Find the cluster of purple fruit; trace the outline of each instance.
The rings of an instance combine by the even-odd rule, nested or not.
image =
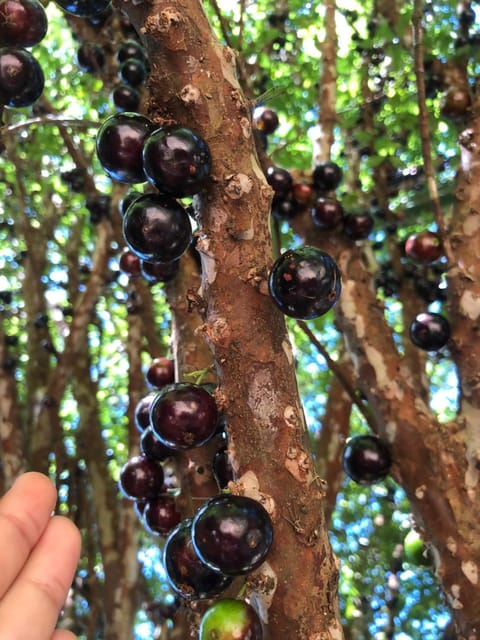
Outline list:
[[[178,452],[201,446],[217,435],[221,421],[214,397],[204,386],[186,383],[174,383],[174,362],[167,358],[156,358],[149,367],[146,376],[147,381],[155,390],[143,397],[135,408],[135,421],[140,433],[140,454],[129,459],[121,469],[118,483],[123,495],[134,502],[136,511],[145,527],[150,533],[166,536],[163,555],[163,561],[168,581],[175,593],[185,600],[200,600],[219,596],[232,582],[234,577],[246,574],[255,569],[264,561],[272,543],[273,531],[269,515],[258,501],[242,496],[222,494],[207,500],[191,519],[183,519],[174,500],[181,488],[167,477],[168,461],[175,458]],[[216,602],[202,622],[201,638],[224,637],[218,629],[219,618],[224,619],[221,629],[225,630],[225,620],[220,611],[227,610],[231,613],[230,628],[247,630],[252,635],[239,635],[234,637],[262,640],[262,627],[256,613],[246,602],[227,599]],[[216,480],[222,488],[226,483],[219,480],[220,473],[215,473]],[[207,635],[217,628],[218,636]]]
[[[143,194],[134,199],[125,211],[123,219],[123,235],[128,248],[142,260],[151,263],[170,263],[179,259],[192,243],[192,227],[188,212],[176,199],[192,196],[204,188],[210,174],[211,162],[209,149],[203,139],[186,127],[159,127],[142,114],[125,112],[110,116],[100,127],[96,142],[98,158],[105,172],[113,179],[126,184],[136,184],[148,181],[159,192]]]
[[[30,106],[41,96],[44,86],[44,76],[41,66],[33,55],[27,49],[36,45],[45,37],[48,27],[48,20],[42,4],[37,0],[4,0],[0,5],[0,105],[12,108],[18,108]]]

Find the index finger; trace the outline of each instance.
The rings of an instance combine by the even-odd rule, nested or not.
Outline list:
[[[0,500],[0,568],[0,598],[4,595],[24,565],[31,551],[40,538],[48,523],[56,502],[56,490],[48,478],[42,474],[34,472],[28,472],[19,477],[12,487]]]

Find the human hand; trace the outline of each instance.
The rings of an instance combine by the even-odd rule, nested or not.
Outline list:
[[[75,636],[68,631],[55,629],[59,613],[64,603],[74,575],[80,552],[80,535],[74,524],[65,517],[51,515],[56,502],[56,490],[47,477],[38,473],[30,472],[22,475],[0,501],[0,639],[5,640],[74,640]]]

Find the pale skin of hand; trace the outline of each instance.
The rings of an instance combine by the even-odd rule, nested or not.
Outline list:
[[[73,634],[64,630],[55,630],[60,610],[63,606],[75,572],[80,552],[80,535],[74,524],[65,517],[51,515],[57,499],[55,488],[47,477],[38,473],[30,472],[22,475],[0,501],[0,640],[77,640]]]

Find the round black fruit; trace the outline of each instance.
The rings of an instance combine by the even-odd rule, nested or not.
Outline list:
[[[429,312],[425,312],[417,315],[410,325],[409,330],[410,338],[414,345],[426,351],[437,351],[446,345],[450,337],[450,328],[448,320],[443,316],[437,313]]]
[[[335,163],[330,161],[315,165],[312,176],[312,181],[315,188],[320,191],[325,192],[335,190],[339,185],[342,179],[343,175],[341,168]]]
[[[376,436],[369,434],[351,437],[348,441],[343,452],[342,461],[343,469],[348,476],[357,483],[366,485],[375,483],[384,479],[389,473],[391,466],[391,457],[389,449],[385,443]]]
[[[143,513],[143,520],[148,531],[155,534],[165,536],[169,534],[181,521],[181,515],[178,509],[177,504],[174,498],[170,496],[160,496],[147,501]]]
[[[147,77],[147,69],[144,63],[140,60],[133,58],[131,58],[122,63],[119,70],[119,76],[122,82],[133,87],[137,87],[144,83]]]
[[[123,42],[119,48],[117,54],[117,60],[120,64],[124,62],[129,59],[136,59],[146,63],[146,56],[145,51],[142,45],[138,42],[134,40],[130,39]]]
[[[121,112],[130,112],[135,111],[139,108],[140,102],[140,94],[135,88],[125,84],[120,84],[113,89],[111,97],[113,103],[117,110]]]
[[[166,263],[179,259],[188,248],[192,238],[192,226],[187,212],[175,199],[163,194],[146,194],[137,198],[128,208],[123,219],[123,233],[125,241],[129,248],[144,261],[151,262],[161,262]]]
[[[203,386],[185,383],[178,383],[163,388],[155,398],[150,408],[150,421],[156,436],[167,446],[173,449],[187,449],[201,446],[213,437],[216,431],[218,416],[218,410],[213,397]]]
[[[342,206],[338,200],[321,196],[323,197],[318,197],[313,206],[311,213],[312,219],[316,227],[323,230],[330,230],[335,228],[342,220],[344,216],[344,211]]]
[[[97,134],[96,143],[97,155],[103,169],[111,178],[120,182],[131,184],[146,182],[146,177],[143,170],[142,154],[145,141],[149,134],[155,129],[155,125],[147,118],[137,113],[124,112],[112,115],[104,121]]]
[[[169,535],[165,543],[163,555],[163,562],[168,581],[173,590],[185,599],[194,600],[212,598],[222,593],[231,583],[232,579],[217,571],[213,571],[200,560],[193,546],[191,536],[191,519],[182,521]]]
[[[156,393],[152,392],[141,398],[136,405],[134,411],[134,419],[137,430],[141,433],[150,426],[150,407],[152,403],[154,398],[156,397]]]
[[[280,167],[271,166],[266,169],[266,178],[268,183],[274,191],[276,196],[283,197],[291,190],[293,183],[293,178],[289,171]]]
[[[140,268],[142,276],[151,284],[168,282],[174,278],[178,273],[180,265],[178,259],[170,262],[160,262],[154,263],[143,260],[142,259]]]
[[[156,436],[151,426],[147,426],[142,432],[140,438],[140,451],[147,457],[159,461],[163,461],[175,455],[176,452],[163,444]]]
[[[161,492],[164,481],[164,474],[161,465],[146,456],[140,455],[131,458],[125,463],[120,472],[119,477],[119,487],[125,497],[132,500],[147,500],[157,497]]]
[[[48,27],[48,22],[45,10],[41,3],[37,0],[3,0],[0,4],[0,46],[30,47],[36,45],[45,37]]]
[[[343,228],[345,235],[355,240],[359,240],[366,239],[372,231],[374,224],[374,220],[371,214],[367,212],[362,213],[352,214],[346,215],[343,219]]]
[[[55,0],[56,4],[60,6],[65,11],[78,17],[93,18],[105,11],[110,5],[110,0]]]
[[[147,138],[143,152],[144,170],[150,183],[164,193],[177,197],[182,197],[194,195],[204,188],[210,173],[211,161],[209,149],[205,141],[188,128],[182,127],[167,127],[158,129]]]
[[[77,50],[77,63],[82,71],[93,74],[99,72],[105,65],[105,54],[104,49],[95,43],[89,42],[83,42]]]
[[[317,318],[327,312],[337,302],[341,289],[341,276],[337,265],[331,256],[317,248],[308,246],[304,246],[297,249],[287,251],[280,256],[273,265],[269,278],[269,290],[274,301],[283,313],[294,318],[305,319]]]
[[[0,49],[0,104],[8,107],[17,108],[30,106],[39,98],[43,91],[44,85],[44,75],[41,67],[37,60],[32,56],[30,52],[19,48],[10,47]]]
[[[246,574],[261,565],[266,558],[273,540],[273,529],[270,517],[260,502],[244,496],[232,495],[219,495],[206,502],[197,512],[192,523],[192,540],[197,554],[202,561],[212,569],[232,576]]]
[[[146,372],[146,380],[149,385],[155,389],[159,389],[167,385],[174,383],[174,379],[175,369],[174,362],[171,358],[163,357],[157,357],[152,360]]]
[[[199,631],[199,640],[249,640],[262,640],[263,636],[262,623],[257,613],[250,604],[242,600],[225,598],[219,600],[210,606],[205,613],[202,619]]]

